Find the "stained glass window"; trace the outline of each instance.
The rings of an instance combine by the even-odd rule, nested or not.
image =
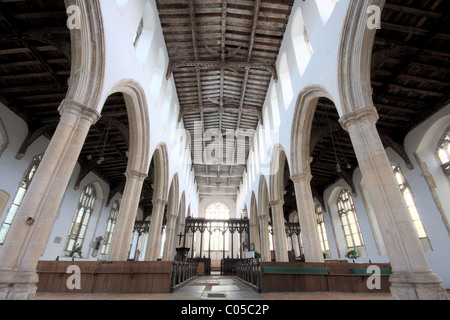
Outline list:
[[[427,236],[423,225],[417,209],[412,195],[411,190],[402,173],[398,165],[392,165],[393,171],[403,196],[405,200],[419,238],[426,238]]]
[[[1,227],[0,232],[0,245],[4,244],[7,235],[13,222],[17,212],[33,179],[40,163],[42,159],[42,156],[36,156],[33,160],[18,190],[8,213],[6,218]]]
[[[114,202],[114,203],[111,208],[110,215],[108,221],[103,244],[101,251],[102,254],[109,254],[110,247],[112,243],[112,239],[116,224],[120,206],[119,201]]]
[[[89,220],[93,210],[96,198],[96,194],[94,185],[90,184],[83,191],[79,201],[78,207],[71,226],[65,251],[69,252],[75,249],[75,248],[82,247],[84,239],[86,233]]]
[[[315,210],[317,222],[317,226],[319,237],[321,247],[322,251],[329,251],[329,246],[325,225],[323,215],[323,211],[322,206],[318,205],[316,205]]]
[[[446,175],[450,178],[450,129],[449,129],[439,142],[436,154],[439,160],[441,166]]]
[[[351,194],[349,190],[342,190],[339,195],[337,205],[339,214],[344,232],[345,237],[348,248],[364,246],[364,243],[361,231],[356,212]]]

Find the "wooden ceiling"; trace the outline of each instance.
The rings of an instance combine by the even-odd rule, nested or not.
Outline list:
[[[450,103],[450,25],[449,21],[450,5],[449,1],[439,0],[388,0],[382,12],[382,20],[381,29],[377,31],[373,49],[371,78],[373,91],[373,100],[380,117],[377,127],[385,147],[391,147],[402,155],[408,165],[410,160],[404,153],[404,139],[411,130],[442,108]],[[316,196],[321,199],[324,190],[339,179],[344,178],[352,187],[351,178],[358,164],[348,134],[339,126],[337,112],[332,102],[326,99],[320,99],[315,115],[311,139],[313,161],[311,167],[313,177],[312,186]],[[336,154],[343,169],[338,173],[336,169]]]
[[[181,112],[185,127],[191,133],[192,143],[191,149],[200,197],[212,195],[236,196],[246,168],[246,164],[236,161],[238,155],[243,155],[246,161],[249,153],[249,143],[254,135],[250,130],[256,130],[259,121],[262,120],[261,113],[271,79],[277,79],[275,64],[293,4],[293,0],[278,1],[262,0],[251,1],[231,0],[157,0],[157,5],[170,60],[167,76],[173,75],[176,85]],[[219,158],[211,165],[195,161],[195,154],[202,154],[205,149],[212,148],[212,139],[200,139],[205,132],[225,134],[228,129],[237,134],[240,130],[252,133],[244,147],[235,141],[231,148],[224,146],[223,159],[234,159],[231,165]]]

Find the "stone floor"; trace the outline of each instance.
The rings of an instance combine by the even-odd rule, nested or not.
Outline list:
[[[260,294],[240,281],[236,277],[215,275],[198,277],[172,294],[75,294],[53,293],[38,293],[35,300],[139,300],[222,300],[235,300],[239,301],[250,300],[392,300],[390,293],[360,293],[320,292],[306,293],[302,292],[286,293],[264,293]]]

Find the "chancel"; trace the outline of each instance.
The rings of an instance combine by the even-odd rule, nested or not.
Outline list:
[[[448,1],[354,0],[247,0],[44,0],[38,1],[0,1],[0,300],[31,300],[58,293],[72,294],[82,300],[88,294],[178,294],[195,280],[203,290],[196,299],[232,299],[242,285],[264,299],[268,293],[302,293],[306,299],[320,293],[364,295],[375,298],[381,292],[396,300],[447,300],[450,287],[450,182],[450,26]],[[67,286],[69,277],[82,276],[76,291]],[[186,309],[186,313],[212,314],[214,310]]]

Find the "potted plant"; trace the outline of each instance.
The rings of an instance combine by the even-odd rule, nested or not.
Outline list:
[[[254,256],[257,262],[259,262],[259,261],[261,257],[261,253],[257,251],[254,251]]]
[[[76,252],[81,259],[82,256],[82,249],[80,245],[74,245],[72,249],[69,253],[69,257],[73,257]]]
[[[352,248],[347,251],[346,258],[353,260],[354,263],[356,259],[360,257],[360,255],[358,251],[357,251],[355,247]]]

